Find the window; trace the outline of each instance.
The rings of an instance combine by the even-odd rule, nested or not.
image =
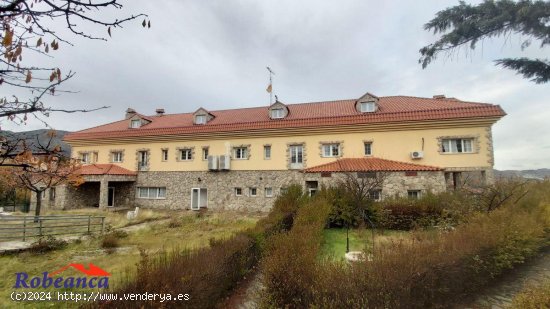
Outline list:
[[[52,187],[54,188],[50,188],[50,195],[49,197],[50,201],[55,201],[56,193],[56,188]]]
[[[162,161],[168,161],[168,149],[162,149]]]
[[[303,146],[301,145],[296,145],[294,146],[290,146],[290,158],[291,168],[295,168],[301,166],[303,163]]]
[[[361,102],[360,105],[360,111],[364,113],[367,112],[375,112],[376,108],[376,103],[374,102]]]
[[[325,157],[338,157],[340,152],[339,149],[339,144],[326,144],[322,145],[322,156]]]
[[[284,118],[284,112],[283,108],[276,108],[271,110],[271,118],[276,119]]]
[[[86,153],[88,152],[84,153],[81,153],[80,158],[81,162],[84,163],[90,163],[90,153]]]
[[[251,187],[249,189],[249,195],[254,197],[257,196],[257,188]]]
[[[265,145],[264,148],[264,159],[268,160],[271,159],[271,146],[269,145]]]
[[[372,142],[365,142],[364,145],[364,154],[365,156],[369,156],[372,155]]]
[[[235,159],[247,159],[247,147],[238,147],[234,148],[235,155]]]
[[[268,197],[273,197],[273,191],[272,187],[266,187],[265,189],[264,187],[265,196]]]
[[[139,187],[138,190],[138,196],[139,198],[148,199],[165,199],[166,197],[166,188],[164,187]]]
[[[131,128],[139,128],[141,125],[141,120],[139,119],[133,119],[135,120],[131,120]]]
[[[410,199],[419,199],[421,196],[421,191],[419,190],[408,190],[407,192],[409,200]]]
[[[139,151],[138,154],[138,163],[139,167],[144,167],[148,166],[148,155],[147,151]]]
[[[473,153],[473,138],[469,138],[467,139],[443,139],[442,142],[442,152],[445,153]]]
[[[238,187],[237,187],[235,189],[234,187],[235,195],[236,196],[242,196],[242,188]]]
[[[377,189],[373,190],[370,190],[369,193],[369,198],[372,200],[376,201],[380,201],[381,199],[381,190]]]
[[[205,115],[196,115],[195,118],[195,123],[198,124],[206,124],[207,120],[207,116]]]
[[[192,160],[192,149],[181,149],[180,152],[180,159],[183,161],[187,161]]]
[[[112,152],[112,162],[117,163],[123,162],[122,161],[122,152],[118,151],[114,152]]]
[[[202,156],[203,160],[208,160],[209,150],[209,148],[205,147],[206,148],[202,148]]]
[[[95,163],[98,162],[98,152],[92,152],[91,163]]]

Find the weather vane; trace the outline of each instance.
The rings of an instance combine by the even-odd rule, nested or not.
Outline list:
[[[272,85],[273,79],[273,75],[275,75],[274,71],[269,67],[266,67],[269,72],[269,84],[266,90],[270,95],[270,105],[273,104],[273,89]]]

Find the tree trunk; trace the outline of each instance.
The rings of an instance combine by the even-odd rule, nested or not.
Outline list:
[[[40,215],[41,209],[41,202],[42,191],[39,191],[35,192],[36,196],[36,200],[35,217],[36,217],[35,220],[37,220]]]

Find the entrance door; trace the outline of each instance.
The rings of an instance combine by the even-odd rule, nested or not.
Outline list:
[[[108,187],[108,197],[107,206],[110,207],[114,207],[115,189],[114,187]]]
[[[191,197],[191,209],[194,210],[198,210],[201,208],[206,208],[207,206],[208,201],[207,196],[207,189],[205,188],[192,188]]]

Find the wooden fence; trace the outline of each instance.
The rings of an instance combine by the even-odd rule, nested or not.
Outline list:
[[[26,241],[32,238],[38,238],[48,236],[85,235],[96,233],[103,233],[105,226],[105,216],[77,215],[51,215],[49,216],[0,216],[0,241],[8,241],[21,240]]]

